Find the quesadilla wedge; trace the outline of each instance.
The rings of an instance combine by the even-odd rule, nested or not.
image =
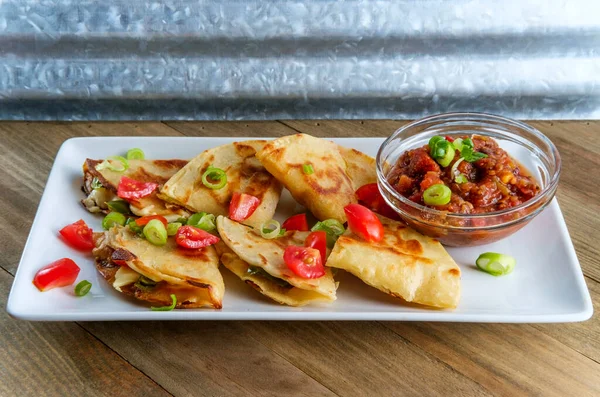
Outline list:
[[[298,202],[309,209],[318,220],[335,219],[343,223],[347,220],[343,210],[346,205],[357,202],[355,191],[364,184],[376,182],[374,159],[356,150],[343,148],[333,142],[314,137],[306,134],[297,134],[276,139],[268,144],[255,155],[270,173],[286,187]]]
[[[88,196],[81,202],[89,212],[109,212],[108,202],[120,199],[117,195],[117,189],[120,181],[123,176],[142,182],[151,182],[156,183],[160,186],[167,182],[172,176],[187,164],[187,160],[128,160],[129,166],[124,172],[113,171],[107,168],[97,170],[98,165],[104,160],[86,159],[83,166],[84,180],[82,189]],[[189,216],[188,212],[182,207],[165,202],[157,197],[157,190],[148,196],[134,200],[128,200],[130,211],[137,216],[158,215],[164,216],[169,220],[174,220],[180,217]]]
[[[177,298],[176,308],[190,308],[209,307],[221,309],[224,292],[224,285],[222,277],[218,269],[219,261],[214,247],[210,246],[198,249],[187,249],[179,247],[173,238],[169,238],[165,246],[157,246],[138,236],[127,227],[115,226],[103,233],[94,233],[95,247],[93,252],[97,269],[108,282],[119,292],[156,305],[168,306],[172,303],[171,294],[175,294]]]
[[[297,276],[288,268],[283,259],[285,248],[290,245],[303,245],[308,232],[288,231],[281,237],[268,240],[263,238],[253,229],[219,215],[217,219],[217,228],[225,247],[217,245],[222,264],[247,283],[263,294],[280,303],[295,306],[301,306],[315,302],[330,302],[335,300],[337,286],[334,280],[330,269],[326,268],[325,275],[318,278],[308,279]]]
[[[362,279],[365,283],[393,296],[401,298],[406,301],[441,308],[456,308],[460,299],[460,269],[448,253],[438,241],[422,235],[401,223],[379,216],[384,229],[384,238],[378,242],[368,242],[348,231],[338,239],[327,261],[327,266],[343,269]]]
[[[266,141],[257,140],[253,141],[235,142],[204,151],[173,176],[160,190],[159,197],[164,200],[183,207],[195,212],[205,212],[217,215],[228,215],[230,203],[235,193],[244,193],[258,199],[260,203],[256,209],[243,223],[254,227],[258,227],[272,218],[280,197],[282,186],[274,177],[269,174],[255,156],[256,152],[264,147]],[[226,183],[222,188],[212,189],[204,185],[202,178],[210,166],[226,172]]]

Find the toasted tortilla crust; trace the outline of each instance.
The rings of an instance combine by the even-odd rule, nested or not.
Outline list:
[[[107,232],[94,234],[96,247],[93,252],[96,259],[96,266],[102,276],[112,284],[115,280],[116,273],[120,266],[114,262],[124,263],[137,273],[157,282],[157,286],[151,289],[140,288],[132,284],[121,287],[121,292],[139,299],[155,304],[170,305],[171,301],[170,294],[175,294],[177,298],[177,308],[190,308],[210,306],[219,310],[222,306],[222,300],[224,292],[224,284],[218,268],[218,259],[215,249],[211,246],[196,250],[188,250],[178,247],[171,238],[166,245],[161,247],[155,246],[143,239],[128,231],[126,227],[115,226]]]
[[[422,235],[400,223],[380,216],[385,231],[383,240],[376,243],[367,242],[349,232],[338,239],[327,261],[327,266],[343,269],[362,279],[365,283],[406,301],[441,308],[456,308],[460,299],[460,269],[448,253],[438,241]]]
[[[269,174],[255,156],[256,152],[264,147],[267,141],[257,140],[252,141],[235,142],[206,150],[196,157],[185,167],[172,177],[161,189],[159,197],[164,200],[184,207],[195,212],[203,211],[217,215],[227,215],[231,198],[234,192],[246,193],[256,197],[262,202],[255,211],[244,223],[259,228],[263,223],[272,219],[283,187],[273,176]],[[227,176],[227,183],[222,189],[210,189],[203,185],[202,176],[209,166],[219,168],[225,171]]]
[[[92,194],[91,181],[95,176],[105,188],[116,198],[117,189],[120,180],[122,176],[126,176],[135,180],[143,182],[151,182],[156,183],[160,186],[166,183],[174,174],[185,166],[189,162],[186,160],[172,159],[168,160],[129,160],[129,168],[123,172],[117,172],[106,169],[98,171],[95,167],[104,160],[86,159],[83,166],[84,182],[82,188],[87,195]],[[158,189],[149,196],[136,200],[129,200],[130,208],[133,213],[138,216],[157,215],[176,217],[190,215],[182,207],[165,202],[157,197]],[[104,212],[108,212],[106,208],[102,208]]]
[[[235,253],[231,252],[222,254],[220,258],[222,264],[247,284],[262,294],[281,304],[298,307],[317,302],[330,302],[332,300],[317,292],[309,290],[305,290],[296,287],[288,288],[283,287],[272,281],[260,276],[249,274],[248,271],[249,265],[238,257]]]
[[[230,250],[216,249],[222,253],[221,258],[223,264],[227,260],[228,267],[238,276],[253,282],[260,287],[264,294],[282,303],[300,305],[306,304],[316,300],[332,301],[336,299],[336,291],[337,287],[330,270],[326,268],[326,274],[320,278],[312,279],[305,279],[297,276],[289,269],[283,260],[283,253],[289,245],[302,245],[309,232],[289,231],[281,237],[269,240],[263,238],[252,229],[220,215],[217,219],[217,228],[223,242]],[[242,269],[245,274],[248,265],[259,267],[274,277],[284,280],[296,288],[312,293],[307,293],[293,292],[285,297],[268,283],[263,282],[263,278],[248,275],[241,277]],[[246,266],[235,261],[235,258],[227,257],[223,258],[225,253],[234,253]]]
[[[346,219],[344,211],[345,206],[352,203],[356,203],[355,190],[366,183],[376,182],[374,160],[356,150],[343,148],[330,141],[325,140],[305,134],[297,134],[279,138],[268,143],[256,155],[267,170],[285,186],[299,203],[306,207],[320,220],[335,219],[343,223]],[[303,171],[303,166],[307,164],[312,165],[314,173],[308,174]]]

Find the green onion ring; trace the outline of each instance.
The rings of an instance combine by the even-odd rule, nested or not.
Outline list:
[[[75,295],[81,297],[86,295],[90,290],[92,286],[92,283],[87,280],[83,280],[77,284],[74,289],[74,291]]]
[[[314,169],[312,165],[313,164],[307,163],[309,164],[303,164],[302,169],[303,169],[303,173],[307,175],[310,175],[314,173]]]
[[[129,214],[130,212],[129,204],[127,201],[123,200],[112,200],[105,203],[112,212],[116,212],[124,214]]]
[[[468,181],[467,176],[463,174],[462,173],[458,175],[454,178],[454,179],[456,183],[460,184],[467,183]]]
[[[103,186],[102,184],[97,177],[93,177],[91,184],[91,188],[94,190],[104,187]]]
[[[143,230],[143,234],[146,239],[153,245],[162,246],[166,244],[168,236],[167,231],[164,225],[160,220],[156,219],[152,219],[144,226]]]
[[[262,224],[260,228],[260,232],[262,237],[266,239],[272,239],[276,238],[280,236],[281,228],[281,226],[279,222],[273,219],[269,221]]]
[[[167,225],[167,235],[170,236],[174,236],[176,235],[178,230],[182,225],[182,223],[178,222],[172,222]]]
[[[145,159],[145,155],[142,149],[138,148],[133,148],[129,150],[128,150],[126,154],[126,158],[129,160],[141,160]]]
[[[214,215],[209,213],[201,212],[202,213],[197,213],[190,216],[185,224],[197,227],[208,232],[212,231],[216,229],[215,219]]]
[[[96,166],[96,170],[101,171],[99,170],[107,169],[111,171],[119,172],[123,172],[129,168],[129,164],[128,160],[121,156],[110,156],[105,160]],[[116,162],[118,165],[113,164]]]
[[[452,193],[451,189],[447,186],[443,184],[435,184],[426,189],[423,193],[423,200],[426,205],[438,206],[447,204],[450,202]]]
[[[487,252],[482,254],[477,258],[476,263],[477,267],[481,270],[494,276],[500,276],[509,274],[513,271],[516,264],[515,258],[511,256],[503,254],[491,252]]]
[[[151,307],[151,310],[154,311],[171,311],[176,308],[177,299],[175,294],[170,294],[171,300],[172,298],[172,303],[170,306],[156,307]]]
[[[127,218],[122,213],[118,212],[110,212],[110,213],[106,215],[102,221],[102,227],[106,230],[108,230],[116,224],[121,225],[119,226],[124,226],[127,220]]]
[[[215,167],[209,166],[202,176],[202,182],[205,187],[215,190],[223,188],[227,182],[227,176],[224,170]],[[211,182],[208,180],[209,178],[218,182]]]

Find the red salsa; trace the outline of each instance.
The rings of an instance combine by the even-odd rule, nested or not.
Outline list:
[[[537,195],[541,189],[532,176],[490,137],[473,135],[472,137],[463,136],[458,139],[434,137],[428,145],[403,153],[388,176],[390,183],[402,195],[417,203],[433,208],[454,213],[470,214],[494,212],[517,206]],[[432,196],[432,190],[439,192],[442,188],[448,195],[440,201],[439,196]],[[428,188],[438,184],[444,184],[449,190],[440,186],[425,192]]]

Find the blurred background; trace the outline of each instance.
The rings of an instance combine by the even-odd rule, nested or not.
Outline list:
[[[232,0],[210,1],[170,0],[154,1],[106,0],[101,2],[88,0],[0,0],[0,120],[181,120],[411,118],[448,111],[480,111],[527,119],[594,119],[600,116],[600,1],[594,0],[469,0],[355,1],[313,0]]]

